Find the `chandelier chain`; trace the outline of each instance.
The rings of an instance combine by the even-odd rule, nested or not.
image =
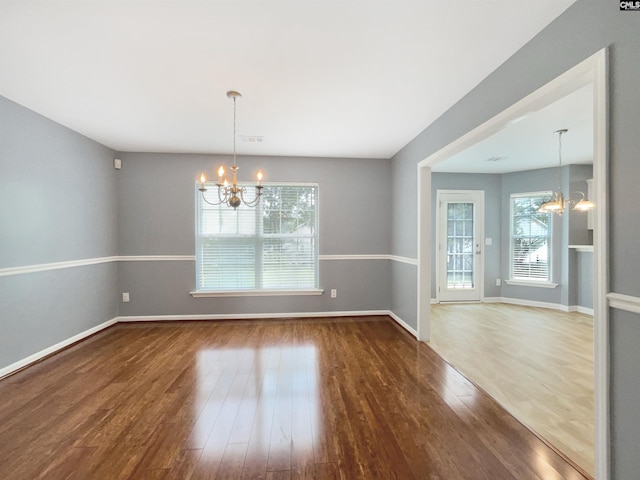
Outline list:
[[[237,99],[234,95],[233,100],[234,112],[233,133],[233,163],[235,167],[236,165],[236,101]]]

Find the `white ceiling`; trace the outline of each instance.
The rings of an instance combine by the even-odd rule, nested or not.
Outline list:
[[[97,0],[69,1],[0,0],[0,94],[118,151],[229,153],[232,145],[232,103],[225,97],[226,90],[235,89],[244,94],[238,105],[238,134],[265,137],[262,143],[238,143],[238,154],[339,157],[390,158],[574,2],[570,0],[294,0],[281,1],[151,0]]]
[[[593,84],[589,83],[546,106],[535,111],[525,112],[507,124],[498,132],[467,149],[432,167],[433,172],[480,173],[504,173],[536,169],[559,165],[559,146],[557,130],[564,129],[568,130],[562,137],[562,164],[593,164]]]

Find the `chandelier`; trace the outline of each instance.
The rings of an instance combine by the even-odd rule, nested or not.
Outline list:
[[[538,213],[555,213],[561,216],[567,207],[577,211],[588,211],[594,208],[595,204],[587,199],[583,192],[578,191],[570,193],[569,197],[566,200],[562,191],[562,135],[568,132],[568,129],[561,129],[554,132],[558,137],[559,164],[558,169],[558,190],[553,192],[550,199],[544,201],[538,209]]]
[[[217,171],[218,177],[215,184],[217,187],[217,199],[211,200],[207,198],[206,193],[208,190],[206,186],[207,179],[204,173],[201,173],[199,181],[200,186],[198,191],[202,192],[202,199],[207,203],[211,205],[218,205],[225,204],[230,207],[237,208],[242,204],[251,207],[258,205],[262,192],[262,187],[261,182],[263,178],[263,173],[259,169],[256,175],[257,181],[255,188],[255,195],[251,200],[244,199],[247,192],[246,186],[238,186],[237,179],[237,172],[239,168],[236,163],[236,100],[241,97],[241,93],[234,91],[228,91],[226,95],[229,99],[233,100],[234,107],[233,124],[233,165],[228,168],[231,172],[231,182],[226,176],[226,172],[225,167],[221,165]]]

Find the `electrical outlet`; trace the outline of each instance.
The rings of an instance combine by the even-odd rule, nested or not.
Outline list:
[[[337,289],[331,289],[331,298],[336,298],[337,296]]]
[[[496,279],[496,286],[501,286],[501,279]]]
[[[126,302],[125,303],[130,301],[130,296],[128,292],[124,292],[123,294],[122,292],[122,302]]]

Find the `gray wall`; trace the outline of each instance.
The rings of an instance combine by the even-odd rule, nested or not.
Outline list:
[[[195,262],[125,262],[120,265],[118,288],[120,292],[129,292],[131,301],[120,305],[120,315],[176,315],[283,313],[377,310],[389,310],[391,301],[389,260],[326,260],[320,262],[320,286],[326,290],[322,296],[212,298],[193,298],[188,294],[195,289]],[[391,234],[387,222],[390,216],[391,193],[388,184],[391,173],[390,160],[307,158],[239,157],[240,179],[248,180],[259,167],[267,174],[266,180],[275,179],[280,182],[310,182],[319,184],[320,236],[319,255],[389,254]],[[118,226],[120,255],[195,255],[195,178],[199,171],[213,172],[216,164],[229,162],[229,157],[219,156],[126,153],[118,155],[124,162],[118,178],[119,218]],[[331,300],[328,290],[338,289],[338,297]]]
[[[583,212],[579,212],[571,210],[568,215],[569,233],[569,239],[568,243],[571,245],[593,245],[593,232],[588,230],[587,215]],[[587,195],[587,184],[586,180],[593,178],[593,169],[592,165],[571,165],[569,168],[569,187],[571,192],[581,192]],[[575,198],[580,197],[576,193]]]
[[[575,301],[572,305],[576,305],[587,308],[593,308],[593,293],[594,257],[592,252],[574,252],[570,249],[570,255],[575,255],[573,260],[575,263]]]
[[[0,98],[0,268],[17,267],[46,263],[112,256],[117,254],[116,216],[116,185],[110,150],[5,98]],[[2,328],[0,339],[0,369],[117,316],[116,290],[117,264],[110,263],[84,267],[0,277],[0,316]]]
[[[639,297],[640,273],[640,256],[636,255],[640,211],[632,198],[640,175],[638,121],[640,105],[638,46],[640,42],[640,17],[637,12],[619,12],[618,2],[606,2],[599,0],[579,0],[564,13],[393,157],[393,184],[396,189],[392,214],[392,254],[416,258],[417,192],[416,164],[492,117],[604,47],[609,47],[610,109],[610,222],[610,291]],[[613,378],[618,380],[612,382],[612,425],[614,478],[623,479],[635,478],[640,468],[637,446],[640,442],[640,420],[637,413],[638,385],[640,381],[637,343],[624,341],[622,335],[612,334],[611,341]],[[637,338],[640,331],[640,315],[613,312],[610,322],[614,333],[623,329],[628,338]],[[415,322],[416,307],[409,314]],[[399,302],[392,297],[392,306]]]

